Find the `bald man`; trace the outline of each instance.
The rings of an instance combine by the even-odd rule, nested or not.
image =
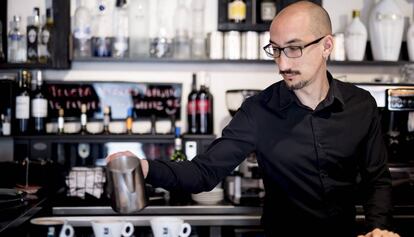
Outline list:
[[[268,55],[275,60],[283,80],[272,85],[257,95],[247,99],[231,121],[224,129],[221,137],[214,141],[205,153],[196,156],[193,160],[177,163],[159,160],[142,160],[142,166],[147,183],[169,189],[190,191],[194,193],[211,190],[228,175],[252,152],[256,153],[259,166],[262,172],[266,195],[264,201],[262,221],[266,236],[276,237],[301,236],[330,237],[354,237],[358,234],[368,237],[397,237],[395,233],[385,230],[389,228],[391,204],[390,198],[391,182],[390,175],[387,165],[387,157],[381,135],[379,118],[375,101],[369,93],[352,85],[334,79],[327,70],[327,59],[333,48],[333,40],[329,16],[323,8],[313,3],[302,1],[288,6],[279,13],[272,22],[270,30],[270,42],[264,49]],[[365,220],[368,229],[363,233],[357,233],[355,217],[355,204],[358,197],[364,202]],[[128,151],[109,155],[108,160],[125,155],[131,155]]]

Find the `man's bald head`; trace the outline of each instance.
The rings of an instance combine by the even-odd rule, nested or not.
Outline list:
[[[300,1],[295,3],[291,4],[278,13],[273,22],[277,22],[279,18],[291,17],[297,15],[305,15],[309,20],[309,24],[307,27],[310,32],[317,37],[324,36],[332,33],[332,29],[331,22],[329,15],[325,9],[318,5],[312,2],[306,1]]]

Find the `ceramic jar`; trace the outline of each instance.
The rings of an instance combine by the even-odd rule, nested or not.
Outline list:
[[[369,30],[371,43],[371,47],[374,59],[378,61],[397,61],[399,57],[403,34],[404,26],[404,16],[401,10],[394,0],[382,0],[378,3],[377,3],[371,12],[369,20]]]
[[[360,17],[360,11],[354,9],[353,14],[353,18],[351,22],[346,29],[345,34],[345,51],[347,59],[351,61],[362,61],[365,55],[366,46],[367,42],[367,30],[363,23],[361,22]]]

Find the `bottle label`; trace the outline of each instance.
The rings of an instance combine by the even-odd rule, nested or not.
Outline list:
[[[49,43],[50,38],[50,34],[49,30],[45,29],[44,29],[41,34],[40,40],[41,44],[46,45]]]
[[[204,114],[204,113],[208,113],[212,112],[210,110],[210,105],[209,100],[203,99],[199,100],[197,100],[197,113]]]
[[[30,97],[28,96],[17,96],[16,99],[16,111],[15,116],[16,114],[16,119],[29,119],[30,115]]]
[[[36,43],[37,39],[37,33],[36,28],[30,28],[28,32],[28,42],[33,44]]]
[[[91,32],[91,28],[89,26],[85,26],[83,27],[77,27],[75,28],[73,33],[74,37],[78,39],[82,39],[86,40],[91,39],[92,35]]]
[[[189,101],[187,106],[187,110],[188,114],[196,114],[197,110],[196,101]]]
[[[46,118],[48,113],[47,100],[43,98],[37,98],[32,100],[32,117],[37,117]]]
[[[237,0],[230,3],[229,2],[228,9],[228,19],[231,20],[235,20],[240,21],[245,20],[246,16],[246,5],[243,1],[239,1]]]
[[[261,5],[261,17],[263,21],[271,21],[274,17],[276,14],[276,7],[274,2],[262,2]]]

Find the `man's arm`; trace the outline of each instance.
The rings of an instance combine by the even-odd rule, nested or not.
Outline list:
[[[255,150],[256,146],[256,128],[251,116],[247,111],[246,106],[245,102],[229,124],[223,131],[222,137],[215,140],[209,147],[205,153],[198,155],[191,161],[174,162],[162,160],[141,160],[142,169],[147,182],[156,187],[162,187],[168,190],[173,189],[182,189],[188,192],[196,193],[213,189],[223,178],[233,171],[236,166],[243,161],[248,154]],[[129,155],[132,153],[126,152],[120,152],[108,156],[107,161],[123,155]]]
[[[387,155],[381,131],[381,125],[379,116],[375,102],[372,97],[372,112],[373,116],[371,122],[368,134],[366,138],[366,144],[364,156],[360,161],[361,180],[364,193],[364,209],[367,226],[369,230],[374,230],[375,228],[386,229],[390,228],[392,204],[391,201],[391,178],[387,163]]]

